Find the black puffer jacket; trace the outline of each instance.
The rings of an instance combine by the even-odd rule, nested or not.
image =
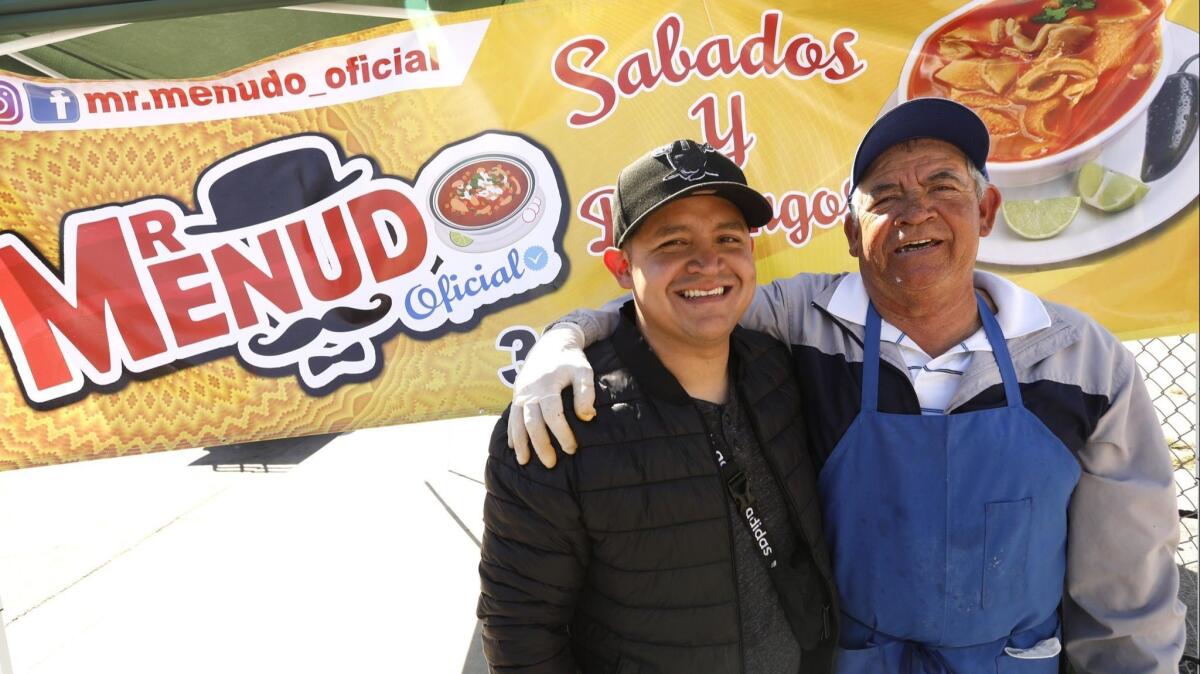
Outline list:
[[[729,500],[721,480],[702,417],[684,390],[650,350],[627,316],[611,338],[597,343],[585,352],[596,373],[596,419],[586,424],[567,414],[580,447],[576,456],[559,454],[559,467],[548,471],[535,460],[518,467],[506,441],[507,411],[492,435],[486,474],[485,530],[480,568],[482,592],[478,608],[486,656],[494,672],[551,673],[741,673],[743,668]],[[800,538],[793,565],[807,570],[802,582],[807,625],[837,616],[828,554],[823,540],[813,464],[807,451],[798,391],[787,347],[763,334],[737,329],[730,340],[737,368],[736,385],[763,451],[785,490],[793,527]],[[829,672],[837,624],[832,621],[816,649],[802,653],[803,672]]]

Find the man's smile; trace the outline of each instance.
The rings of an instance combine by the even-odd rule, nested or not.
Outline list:
[[[711,289],[687,289],[675,292],[678,296],[690,301],[701,301],[717,299],[721,298],[731,286],[718,286]]]
[[[905,243],[894,249],[893,253],[901,255],[912,253],[919,251],[936,247],[941,245],[943,241],[935,239],[925,238]]]

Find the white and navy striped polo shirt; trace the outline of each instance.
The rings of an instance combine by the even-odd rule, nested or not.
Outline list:
[[[906,365],[923,414],[944,414],[975,352],[992,350],[982,327],[960,344],[934,359],[897,328],[883,319],[880,339],[897,345]],[[988,293],[997,308],[997,321],[1006,339],[1010,340],[1050,326],[1050,317],[1038,297],[1003,278],[992,274],[975,271],[974,285]],[[852,273],[843,277],[830,300],[827,310],[841,319],[859,325],[866,325],[868,297],[860,274]]]

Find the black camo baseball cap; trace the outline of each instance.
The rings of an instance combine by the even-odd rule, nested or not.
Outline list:
[[[735,163],[707,144],[681,139],[647,153],[623,169],[618,176],[615,195],[613,237],[615,246],[621,246],[635,229],[655,210],[674,200],[690,196],[711,195],[725,198],[739,208],[750,229],[761,227],[773,218],[773,209],[764,196],[748,186],[743,172]]]

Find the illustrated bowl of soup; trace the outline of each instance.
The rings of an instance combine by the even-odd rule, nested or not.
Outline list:
[[[525,162],[514,156],[496,153],[469,157],[459,162],[438,179],[430,195],[430,209],[441,225],[438,229],[439,238],[453,247],[471,252],[493,250],[514,243],[531,230],[536,223],[540,203],[533,171]]]
[[[930,26],[917,40],[900,75],[899,101],[931,96],[952,99],[972,108],[986,124],[992,139],[987,171],[992,182],[1000,186],[1024,186],[1047,182],[1096,158],[1107,143],[1127,129],[1145,110],[1165,80],[1163,19],[1165,0],[1083,0],[1064,4],[1046,0],[975,0]]]

